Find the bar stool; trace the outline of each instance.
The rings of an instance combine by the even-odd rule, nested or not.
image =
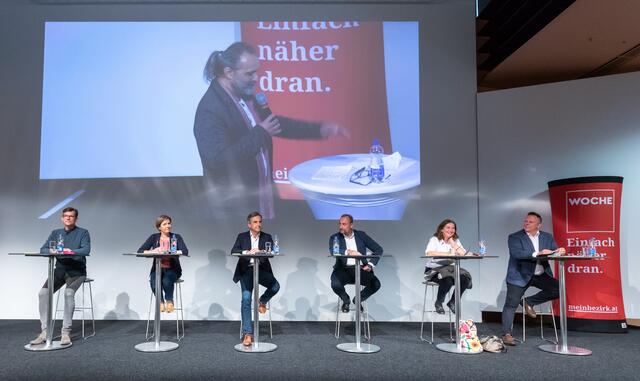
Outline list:
[[[184,315],[182,301],[183,300],[182,293],[182,283],[185,281],[180,278],[174,282],[175,289],[174,294],[174,311],[176,318],[176,338],[179,342],[184,336]],[[149,327],[152,307],[155,294],[151,292],[148,312],[148,316],[145,336],[146,340],[148,340],[154,337],[155,333],[149,335]]]
[[[272,323],[272,318],[271,311],[270,302],[271,301],[267,302],[268,319],[269,329],[270,338],[273,338]],[[243,338],[242,331],[242,320],[240,320],[240,333],[239,335],[241,339]],[[253,303],[251,303],[251,316],[253,316],[252,311],[253,313]]]
[[[554,316],[553,304],[551,300],[549,302],[541,304],[539,310],[541,311],[535,313],[539,316],[540,322],[540,327],[541,339],[549,342],[554,344],[558,344],[558,336],[556,324]],[[544,337],[543,320],[543,316],[551,316],[553,324],[555,337],[555,341]],[[523,344],[526,340],[526,310],[522,307],[522,339],[520,340]],[[550,305],[548,311],[542,311],[542,305],[546,304]],[[525,305],[524,304],[524,300],[525,298],[523,294],[521,301],[521,306]],[[535,305],[533,308],[535,309]]]
[[[364,320],[362,326],[363,331],[363,335],[367,341],[371,341],[370,328],[370,319],[367,305],[366,301],[361,301],[362,306],[364,315]],[[341,320],[340,316],[341,312],[341,305],[342,301],[339,296],[337,299],[336,316],[336,321],[334,333],[334,337],[339,340],[340,334],[340,330]],[[360,308],[357,305],[356,308]]]
[[[73,312],[82,312],[82,338],[85,339],[95,336],[95,324],[93,303],[92,290],[91,283],[95,280],[90,278],[86,278],[83,282],[81,287],[82,293],[82,303],[80,307],[76,305]],[[89,335],[85,335],[85,313],[88,309],[91,313],[92,333]],[[56,302],[56,306],[54,311],[53,324],[53,328],[55,331],[55,324],[58,312],[64,312],[64,309],[58,309],[60,294],[60,289],[57,294]],[[89,292],[89,306],[86,306],[85,301],[85,285],[87,285]]]
[[[434,340],[434,322],[433,315],[435,311],[434,307],[427,309],[427,293],[429,288],[431,291],[430,305],[435,302],[437,289],[439,286],[439,284],[435,282],[426,280],[422,282],[425,286],[423,302],[420,336],[421,341],[425,341],[429,343],[429,344],[433,344]],[[430,313],[431,335],[430,340],[426,339],[423,334],[424,330],[425,317],[425,313]],[[453,328],[452,314],[450,310],[448,310],[449,326],[450,339],[452,342],[455,341],[453,337]]]

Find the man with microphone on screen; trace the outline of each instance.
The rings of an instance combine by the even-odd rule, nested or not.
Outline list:
[[[319,123],[302,121],[275,115],[270,110],[264,93],[256,93],[255,88],[259,78],[258,73],[260,64],[256,49],[245,42],[235,42],[223,51],[214,51],[209,58],[204,70],[204,77],[211,84],[200,101],[195,116],[194,133],[203,168],[206,191],[213,194],[208,201],[215,203],[217,216],[224,210],[230,212],[257,208],[266,219],[275,218],[272,174],[273,137],[316,140],[337,136],[348,137],[348,131],[333,123],[323,122]]]

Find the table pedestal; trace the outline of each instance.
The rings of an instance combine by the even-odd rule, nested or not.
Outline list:
[[[482,352],[472,352],[464,350],[460,347],[460,333],[459,326],[461,311],[460,282],[460,258],[454,258],[454,269],[455,283],[454,287],[455,313],[455,330],[456,334],[455,339],[455,343],[442,343],[435,346],[442,351],[452,353],[468,355],[474,355]]]
[[[549,258],[550,259],[558,259],[559,281],[559,287],[560,295],[559,299],[560,305],[560,310],[559,314],[560,322],[560,332],[561,330],[560,341],[558,344],[550,344],[540,345],[539,349],[546,352],[564,355],[583,356],[587,356],[592,354],[591,350],[583,348],[567,345],[567,329],[566,306],[565,272],[564,270],[565,258]]]
[[[337,345],[337,349],[345,352],[354,353],[362,353],[364,354],[380,352],[380,347],[376,345],[368,343],[361,343],[361,265],[361,256],[355,257],[356,261],[355,270],[355,297],[356,307],[355,330],[355,335],[356,343],[342,343]]]
[[[161,329],[160,328],[161,324],[160,305],[162,297],[161,278],[161,257],[155,255],[154,259],[155,263],[155,297],[156,301],[155,308],[154,331],[154,342],[145,342],[138,344],[133,347],[138,351],[148,353],[168,352],[178,348],[179,344],[167,341],[161,341],[160,338]]]

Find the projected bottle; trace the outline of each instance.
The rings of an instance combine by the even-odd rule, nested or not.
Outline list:
[[[56,250],[58,253],[62,253],[64,250],[64,238],[62,234],[59,234],[58,237],[56,246]]]
[[[171,237],[170,244],[170,252],[172,253],[176,253],[177,251],[177,238],[175,234],[174,233]]]
[[[273,246],[272,250],[274,255],[279,255],[279,241],[278,236],[274,234],[273,237]]]
[[[335,255],[340,255],[340,248],[337,236],[335,237],[334,238],[333,243],[332,254]]]
[[[383,152],[383,148],[380,144],[378,139],[374,139],[373,143],[370,149],[370,157],[369,174],[371,181],[375,183],[379,183],[383,182],[385,174],[384,173]]]
[[[591,237],[589,240],[589,244],[587,254],[591,257],[595,256],[597,252],[595,242],[596,241],[595,237]]]

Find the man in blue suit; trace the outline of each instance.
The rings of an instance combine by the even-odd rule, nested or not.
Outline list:
[[[528,316],[535,318],[536,316],[533,306],[555,299],[559,298],[559,288],[558,281],[553,276],[548,261],[544,258],[552,253],[565,254],[565,248],[558,248],[556,242],[551,234],[541,231],[542,219],[538,213],[529,212],[524,220],[523,229],[510,235],[508,239],[509,254],[510,254],[506,279],[507,287],[507,294],[502,313],[502,338],[505,345],[515,345],[511,330],[516,310],[527,288],[531,286],[539,288],[540,292],[524,299],[523,307]]]
[[[267,309],[266,305],[269,301],[279,290],[280,286],[274,275],[268,258],[242,258],[241,256],[238,260],[233,279],[235,283],[240,282],[242,294],[241,306],[243,345],[250,346],[253,341],[253,329],[251,315],[251,306],[253,286],[253,266],[259,266],[258,270],[259,284],[266,288],[259,300],[259,305],[258,309],[261,314],[265,313]],[[272,236],[262,231],[262,217],[260,213],[256,211],[249,214],[247,220],[249,230],[238,235],[233,247],[230,253],[250,254],[254,254],[260,251],[264,251],[266,242],[273,244]]]
[[[353,230],[353,217],[348,214],[343,214],[339,220],[339,232],[332,235],[329,240],[329,250],[332,251],[334,240],[337,239],[339,246],[340,255],[359,255],[366,254],[368,249],[371,255],[383,255],[383,248],[371,238],[363,231]],[[341,308],[342,312],[348,313],[350,308],[350,298],[345,289],[345,285],[350,284],[355,284],[355,266],[357,261],[353,258],[336,258],[333,271],[331,275],[331,286],[333,290],[340,298],[344,302]],[[361,300],[364,301],[376,292],[381,286],[379,279],[375,275],[373,269],[377,265],[379,258],[368,260],[363,260],[361,266],[361,285],[365,286],[361,294]]]

